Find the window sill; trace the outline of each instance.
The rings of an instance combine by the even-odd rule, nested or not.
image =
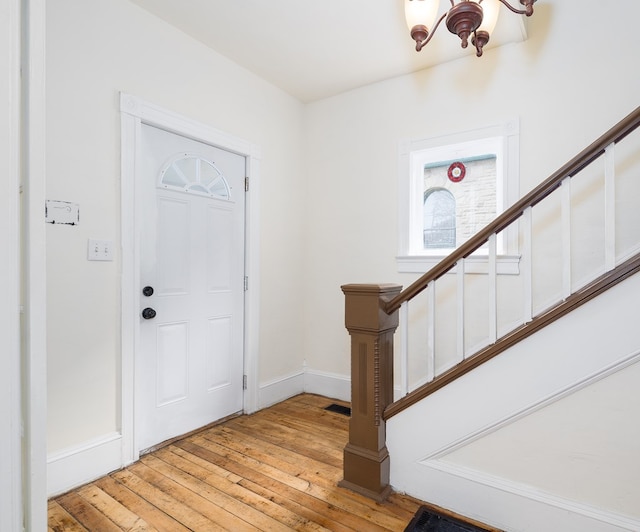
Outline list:
[[[414,255],[412,256],[400,256],[396,257],[398,271],[401,273],[415,273],[424,274],[446,257],[443,255],[424,255],[418,256]],[[498,255],[496,262],[497,275],[519,275],[520,255]],[[470,256],[465,259],[465,272],[472,274],[488,274],[488,258],[485,256]],[[456,267],[454,266],[448,273],[456,273]]]

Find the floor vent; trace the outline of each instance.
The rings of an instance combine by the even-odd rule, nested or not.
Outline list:
[[[341,414],[346,416],[350,416],[351,414],[351,408],[333,403],[326,407],[325,406],[325,410]]]
[[[404,532],[478,532],[493,531],[497,529],[480,527],[469,523],[466,523],[452,516],[446,515],[422,505],[416,513],[414,517],[407,527]]]

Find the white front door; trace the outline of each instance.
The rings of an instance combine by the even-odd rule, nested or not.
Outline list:
[[[136,356],[136,402],[137,450],[144,450],[170,438],[181,435],[243,409],[244,267],[245,157],[142,123],[138,174],[141,184],[137,200],[141,217],[139,298],[140,348]]]

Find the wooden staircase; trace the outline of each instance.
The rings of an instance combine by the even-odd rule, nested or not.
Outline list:
[[[344,480],[341,484],[380,501],[390,492],[390,461],[394,459],[387,447],[387,425],[394,417],[490,361],[630,278],[640,270],[640,240],[633,246],[621,250],[616,237],[619,223],[616,213],[616,147],[640,126],[640,106],[584,150],[432,269],[403,291],[399,285],[346,285],[342,287],[346,297],[346,325],[351,336],[352,408],[349,443],[345,449]],[[425,381],[413,389],[407,381],[408,351],[403,346],[399,365],[394,360],[394,334],[399,327],[402,347],[410,333],[408,308],[422,292],[435,292],[436,283],[441,282],[447,274],[459,277],[458,287],[464,286],[465,260],[485,244],[488,248],[488,307],[494,313],[489,317],[491,333],[485,346],[470,354],[465,353],[457,363],[440,370],[436,362],[437,350],[433,349],[424,355],[430,370]],[[572,280],[571,231],[571,182],[587,175],[597,162],[603,162],[602,195],[604,205],[602,255],[602,268],[588,279]],[[562,287],[556,301],[540,310],[533,303],[532,242],[536,236],[533,227],[534,210],[547,202],[558,204],[560,224],[559,236],[562,244]],[[520,275],[523,281],[524,310],[521,323],[500,335],[495,323],[498,304],[496,293],[496,241],[498,234],[517,223],[522,254]],[[401,396],[394,401],[393,364],[401,368]],[[640,176],[639,149],[630,158],[636,166],[636,176]],[[458,329],[464,331],[464,309],[458,309]],[[435,331],[436,317],[430,314],[430,330]],[[426,312],[434,314],[438,309],[430,305]],[[464,298],[458,298],[457,305],[464,305]],[[625,158],[621,166],[630,166]],[[623,198],[622,204],[632,198]]]

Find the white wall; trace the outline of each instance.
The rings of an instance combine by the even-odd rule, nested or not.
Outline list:
[[[396,282],[407,286],[416,276],[397,273],[395,258],[397,251],[397,224],[398,140],[405,138],[429,138],[496,124],[520,117],[520,195],[525,194],[637,106],[640,78],[635,70],[635,36],[619,30],[618,25],[598,16],[601,11],[596,0],[556,0],[536,3],[535,14],[529,21],[529,40],[487,51],[480,60],[474,55],[411,75],[385,81],[306,106],[306,141],[309,195],[315,207],[307,212],[308,242],[305,268],[310,279],[305,334],[305,352],[309,369],[349,375],[349,339],[343,325],[343,296],[339,288],[343,283]],[[625,16],[640,15],[640,4],[632,0],[623,0],[615,5]],[[441,30],[438,39],[456,38]],[[428,46],[420,53],[429,53]]]
[[[119,247],[120,149],[119,94],[120,90],[258,145],[261,150],[261,322],[259,383],[302,371],[302,326],[299,313],[303,269],[299,250],[303,242],[302,227],[290,221],[302,219],[306,183],[301,178],[301,147],[302,107],[299,102],[125,0],[57,0],[47,5],[47,198],[78,203],[81,209],[79,226],[47,225],[48,303],[48,452],[61,455],[119,431],[120,297],[120,254],[111,262],[102,263],[86,261],[87,238],[111,239]]]

